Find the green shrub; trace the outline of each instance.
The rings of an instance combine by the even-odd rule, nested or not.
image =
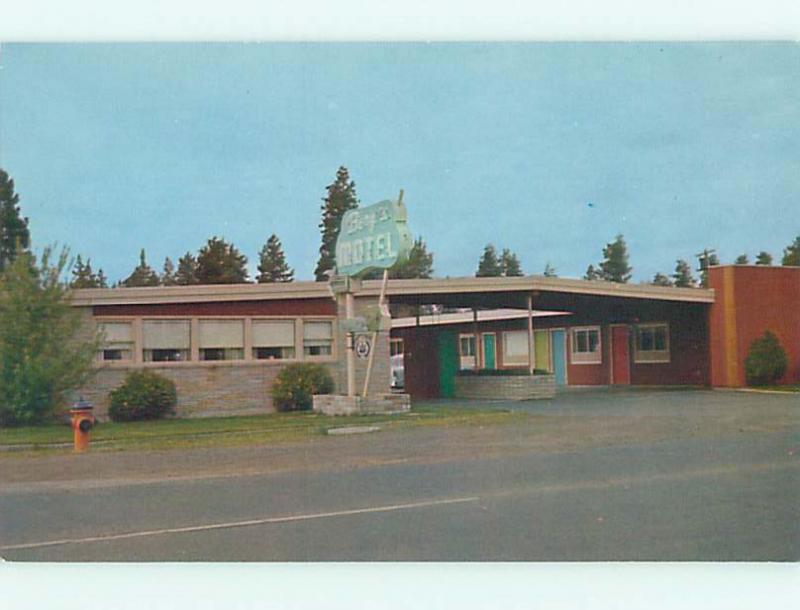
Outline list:
[[[788,358],[777,337],[771,331],[766,331],[764,336],[752,342],[745,363],[745,372],[748,385],[766,385],[773,384],[784,375],[788,366]]]
[[[115,421],[132,421],[158,419],[168,414],[173,414],[177,401],[177,395],[175,384],[169,379],[150,371],[136,371],[128,374],[123,384],[111,392],[109,414],[110,418]]]
[[[272,388],[273,404],[278,411],[308,410],[312,407],[312,395],[317,394],[329,394],[333,392],[334,386],[333,380],[328,372],[322,365],[310,363],[295,363],[287,366],[280,371]]]

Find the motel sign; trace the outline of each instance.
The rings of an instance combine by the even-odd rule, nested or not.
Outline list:
[[[395,202],[386,200],[367,207],[347,211],[343,217],[339,236],[336,245],[337,273],[344,275],[354,275],[371,268],[387,269],[406,256],[414,243],[407,227],[407,211],[402,201]]]

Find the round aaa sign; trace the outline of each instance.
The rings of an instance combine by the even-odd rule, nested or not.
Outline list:
[[[355,352],[358,358],[363,359],[368,357],[370,352],[371,346],[369,339],[364,335],[360,335],[356,338],[355,347]]]

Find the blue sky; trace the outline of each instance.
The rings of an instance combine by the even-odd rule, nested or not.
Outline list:
[[[320,202],[339,165],[348,166],[364,206],[405,191],[412,234],[424,237],[435,256],[436,276],[473,275],[486,242],[516,251],[527,273],[541,273],[548,261],[565,277],[580,277],[618,232],[626,235],[636,282],[674,269],[676,258],[690,259],[705,247],[716,247],[724,262],[765,249],[777,258],[800,231],[800,45],[790,43],[508,44],[248,44],[31,45],[3,44],[0,54],[0,166],[13,175],[36,247],[58,242],[100,265],[113,282],[129,275],[143,246],[151,265],[160,270],[164,259],[199,249],[212,234],[226,237],[256,264],[257,252],[272,232],[278,233],[298,279],[311,279],[318,254]]]

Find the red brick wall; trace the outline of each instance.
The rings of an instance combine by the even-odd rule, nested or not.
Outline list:
[[[710,384],[709,355],[708,305],[691,303],[632,300],[624,303],[616,302],[601,303],[569,316],[534,318],[534,329],[566,328],[568,348],[567,371],[569,385],[605,385],[611,382],[610,359],[610,323],[632,324],[651,322],[667,322],[670,330],[670,363],[635,363],[633,344],[630,349],[631,363],[631,383],[635,385],[706,385]],[[404,337],[407,352],[415,344],[417,353],[414,365],[406,367],[406,384],[411,395],[429,397],[438,395],[438,369],[436,333],[440,329],[461,333],[473,333],[473,322],[436,327],[414,327],[392,330],[392,336]],[[602,360],[600,364],[572,364],[570,330],[574,326],[601,326]],[[497,332],[497,365],[502,368],[502,330],[527,330],[527,318],[477,323],[479,332]]]
[[[296,300],[272,300],[186,303],[172,303],[137,305],[105,305],[92,307],[94,316],[187,316],[196,315],[200,316],[229,315],[256,316],[260,315],[269,316],[336,315],[336,303],[331,299],[298,299]]]
[[[731,266],[726,277],[725,267],[713,267],[710,271],[710,285],[717,293],[717,301],[711,310],[711,326],[714,333],[712,344],[712,361],[713,381],[715,385],[743,386],[746,382],[744,364],[752,342],[769,330],[778,337],[789,358],[790,363],[786,374],[780,383],[789,384],[800,383],[800,267],[769,267],[752,265],[748,266]],[[736,329],[735,353],[731,354],[724,340],[726,313],[732,306],[735,315]],[[737,378],[728,380],[725,374],[728,358],[735,358]],[[733,280],[733,303],[728,302],[718,296],[726,292],[726,281]]]

